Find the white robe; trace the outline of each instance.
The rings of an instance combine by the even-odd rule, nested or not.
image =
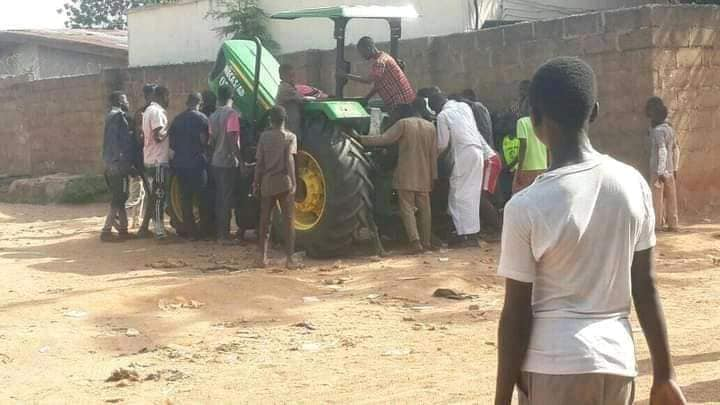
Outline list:
[[[438,147],[440,154],[450,147],[449,156],[453,163],[448,201],[448,212],[452,219],[458,235],[468,235],[478,233],[481,227],[480,220],[480,203],[482,192],[484,161],[494,153],[479,132],[471,109],[467,104],[450,100],[445,105],[437,118],[438,142]]]

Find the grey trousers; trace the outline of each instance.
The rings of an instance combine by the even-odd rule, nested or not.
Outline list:
[[[551,375],[522,372],[520,388],[518,395],[521,405],[632,405],[634,398],[634,378],[604,374]]]

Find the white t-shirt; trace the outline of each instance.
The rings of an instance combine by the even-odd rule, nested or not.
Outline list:
[[[155,166],[161,164],[168,164],[170,157],[169,137],[167,137],[158,143],[153,134],[154,130],[158,128],[163,127],[167,130],[168,119],[165,111],[157,102],[152,102],[146,109],[143,114],[142,127],[144,138],[144,146],[143,150],[144,156],[144,164],[147,166]]]
[[[648,184],[638,171],[605,155],[595,154],[590,160],[551,171],[541,176],[529,187],[514,196],[505,209],[501,256],[498,275],[533,285],[532,307],[533,323],[529,347],[523,367],[523,371],[555,375],[601,373],[633,377],[637,374],[632,333],[628,318],[631,307],[631,268],[634,252],[646,250],[655,245],[654,218],[651,193]]]

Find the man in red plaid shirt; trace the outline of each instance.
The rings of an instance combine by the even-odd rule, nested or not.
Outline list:
[[[379,50],[376,46],[372,38],[366,36],[359,40],[357,46],[358,51],[364,59],[372,61],[370,71],[368,77],[339,72],[337,73],[348,79],[367,84],[373,84],[373,88],[366,97],[368,99],[376,94],[381,97],[387,110],[391,113],[391,120],[394,121],[394,113],[399,105],[408,104],[412,104],[416,96],[415,92],[405,74],[394,58],[390,55]]]

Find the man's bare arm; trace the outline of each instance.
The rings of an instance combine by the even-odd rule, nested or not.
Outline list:
[[[354,81],[366,84],[370,84],[375,83],[373,79],[369,77],[352,74],[346,73],[338,73],[340,76],[352,81]]]
[[[683,395],[674,380],[675,376],[671,360],[666,325],[662,307],[657,292],[655,284],[654,259],[653,248],[634,253],[632,268],[632,294],[638,318],[649,348],[653,367],[653,385],[651,393],[651,404],[658,403],[665,405],[686,404]]]
[[[153,135],[156,142],[161,142],[168,137],[168,133],[167,128],[163,126],[164,127],[159,127],[154,129],[153,131]]]
[[[514,386],[519,383],[522,365],[528,348],[532,326],[532,309],[531,304],[532,284],[510,279],[506,279],[505,300],[499,324],[498,339],[498,364],[495,403],[497,405],[510,405],[512,400]]]

